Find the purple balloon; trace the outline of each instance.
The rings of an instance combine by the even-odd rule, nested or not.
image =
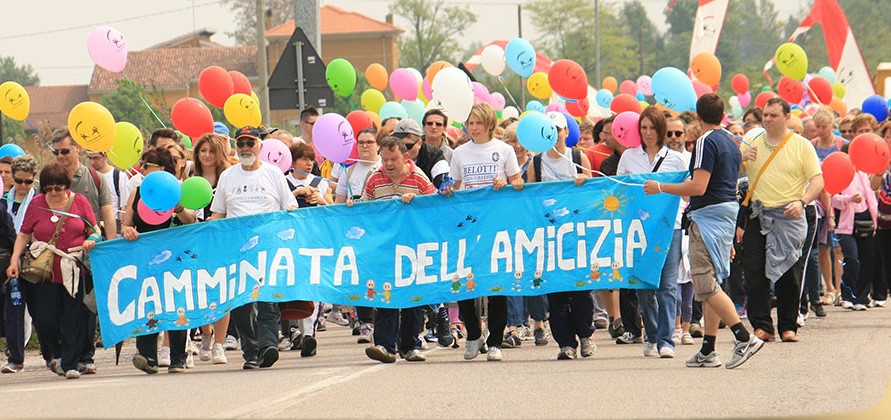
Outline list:
[[[313,135],[314,143],[324,157],[335,163],[346,163],[355,142],[354,134],[350,124],[343,116],[333,113],[329,113],[323,115],[318,118],[313,126]]]
[[[87,49],[90,56],[97,65],[109,71],[116,73],[122,72],[126,66],[128,51],[127,43],[123,36],[117,29],[107,26],[100,26],[91,31],[87,43]]]
[[[496,111],[500,111],[504,109],[506,103],[503,95],[499,92],[495,92],[490,95],[490,101],[493,107]]]
[[[287,172],[290,168],[292,163],[290,151],[286,145],[281,141],[270,138],[263,142],[259,155],[259,159],[265,162],[270,163],[280,168],[283,172]]]
[[[490,97],[490,92],[486,86],[478,82],[472,82],[474,93],[474,97],[482,101],[488,102]]]

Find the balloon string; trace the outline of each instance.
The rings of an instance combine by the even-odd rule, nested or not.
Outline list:
[[[23,120],[26,122],[31,129],[35,132],[36,136],[42,140],[46,145],[46,146],[52,150],[53,149],[50,143],[41,135],[39,130],[27,119]]]
[[[348,178],[346,181],[348,193],[351,200],[354,196],[349,179]],[[348,174],[347,166],[345,164],[341,164],[344,174],[344,175]]]
[[[292,168],[292,171],[305,175],[315,177],[317,177],[322,180],[335,185],[338,183],[329,179],[317,176],[311,173],[306,172],[295,169]]]
[[[126,74],[122,72],[122,74],[124,77],[137,92],[138,95],[144,104],[149,110],[152,114],[162,126],[163,128],[167,128],[166,124],[159,117],[143,96],[140,90],[129,78]]]
[[[560,154],[561,158],[565,159],[571,163],[576,167],[581,169],[584,171],[589,171],[597,174],[611,181],[622,185],[631,186],[643,187],[645,185],[643,184],[629,183],[616,179],[612,176],[607,175],[599,171],[587,168],[573,162],[571,158],[563,154]],[[551,149],[554,150],[556,153],[556,149]]]
[[[509,90],[509,89],[506,88],[503,77],[499,75],[498,78],[499,81],[505,91],[513,104],[519,109],[523,108],[516,102],[516,101]]]

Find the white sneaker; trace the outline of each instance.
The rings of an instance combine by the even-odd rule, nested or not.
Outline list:
[[[807,314],[803,314],[799,313],[797,319],[797,324],[799,328],[800,328],[805,326],[805,322],[807,318]]]
[[[645,357],[660,357],[660,356],[659,352],[655,343],[651,343],[647,342],[644,347],[643,353]]]
[[[466,341],[465,347],[464,360],[471,360],[477,357],[480,353],[480,348],[483,343],[483,338],[481,337],[475,340],[470,340]]]
[[[852,302],[848,301],[842,301],[841,304],[842,309],[848,310],[852,310],[854,306]]]
[[[225,350],[237,350],[238,346],[238,341],[235,337],[231,335],[227,335],[227,336],[224,342],[223,346]]]
[[[225,364],[228,362],[225,354],[225,350],[223,345],[218,343],[214,343],[212,349],[212,359],[214,364]]]
[[[199,355],[200,360],[205,361],[209,361],[211,358],[211,350],[213,342],[213,336],[206,336],[202,335],[201,346],[200,344]]]
[[[163,367],[169,367],[171,363],[171,356],[169,347],[161,347],[158,358],[158,366]]]
[[[684,345],[691,345],[695,344],[695,342],[693,338],[689,332],[682,334],[681,343]]]
[[[855,311],[865,311],[867,310],[867,306],[863,304],[854,304],[851,308]]]
[[[887,300],[877,300],[875,301],[874,302],[874,306],[877,307],[885,307],[887,303]]]
[[[659,356],[661,358],[674,358],[675,354],[674,349],[666,346],[658,350]]]
[[[679,328],[675,328],[673,332],[672,339],[675,345],[681,344],[682,338],[682,330]]]
[[[185,366],[185,368],[190,369],[194,368],[195,367],[194,360],[194,355],[190,352],[188,352],[187,355]]]
[[[503,359],[503,354],[501,349],[497,347],[492,347],[488,349],[487,356],[487,361],[502,361]]]

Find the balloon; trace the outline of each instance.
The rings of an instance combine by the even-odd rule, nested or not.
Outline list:
[[[156,211],[149,208],[141,198],[137,205],[137,212],[141,220],[150,225],[159,225],[169,221],[173,214],[175,208],[171,208],[164,211]]]
[[[180,183],[174,175],[164,170],[158,170],[146,175],[141,185],[140,190],[141,199],[149,209],[157,211],[166,211],[172,209],[179,203],[182,193],[182,189]]]
[[[474,93],[474,97],[482,101],[486,102],[489,100],[490,92],[486,86],[478,82],[471,82]]]
[[[762,92],[757,95],[755,99],[755,103],[756,107],[763,110],[768,100],[777,96],[774,92],[770,91],[765,91],[767,92]]]
[[[544,153],[553,148],[557,140],[557,128],[546,114],[540,113],[530,113],[519,120],[517,128],[517,138],[521,145],[528,150],[537,153]]]
[[[115,141],[115,122],[111,113],[103,106],[94,102],[87,101],[79,103],[70,112],[68,118],[68,129],[73,139],[81,146],[90,151],[102,152],[106,152],[110,150]]]
[[[609,108],[612,111],[617,114],[627,111],[633,112],[638,114],[642,112],[642,109],[639,101],[630,95],[626,94],[618,94],[611,102]]]
[[[623,145],[628,148],[640,146],[641,144],[641,140],[638,128],[638,123],[640,116],[640,114],[633,112],[627,111],[621,113],[615,117],[612,127],[611,127],[613,136]]]
[[[365,77],[370,86],[379,91],[382,91],[386,89],[388,80],[387,70],[384,66],[378,63],[372,63],[366,68]]]
[[[272,139],[269,141],[265,141],[262,143],[261,150],[258,157],[262,161],[275,165],[285,173],[291,168],[292,161],[290,151],[288,147],[283,142]]]
[[[545,109],[545,112],[566,112],[565,104],[557,102],[555,102],[547,105]]]
[[[432,83],[439,71],[445,68],[454,67],[452,64],[445,61],[438,61],[433,63],[427,68],[426,73],[426,79]],[[427,98],[431,98],[432,94]]]
[[[851,184],[855,174],[855,168],[848,154],[838,151],[830,154],[824,159],[821,165],[824,182],[824,190],[831,195],[839,194]]]
[[[568,134],[565,140],[566,146],[571,148],[577,144],[580,137],[580,128],[578,123],[574,117],[568,113],[564,112],[563,114],[567,121]]]
[[[846,88],[843,83],[838,82],[836,82],[832,84],[833,97],[834,96],[838,98],[844,98],[844,97],[846,93]]]
[[[381,119],[385,120],[389,118],[396,118],[403,119],[408,118],[408,114],[404,107],[400,104],[392,101],[387,101],[381,108],[379,112]]]
[[[637,86],[634,81],[628,80],[624,80],[619,87],[619,92],[622,94],[627,94],[633,97],[637,95]]]
[[[587,98],[574,102],[567,102],[566,105],[567,112],[573,116],[577,117],[581,117],[587,115],[590,107],[589,100]]]
[[[127,43],[123,35],[117,29],[107,26],[99,26],[92,30],[88,37],[87,46],[88,53],[93,61],[99,66],[109,71],[116,73],[122,72],[126,65],[127,61],[128,50]]]
[[[514,38],[506,45],[504,57],[507,64],[513,71],[522,77],[530,77],[534,71],[536,60],[536,56],[535,51],[531,43],[522,38]]]
[[[352,150],[355,139],[352,129],[348,121],[343,117],[338,114],[332,113],[328,113],[319,117],[314,125],[312,130],[314,143],[318,149],[326,158],[335,163],[344,163],[348,158]],[[387,104],[394,104],[402,108],[398,103],[390,102]]]
[[[645,101],[645,97],[643,93],[641,92],[639,90],[635,96],[635,97],[638,101],[643,102]]]
[[[650,96],[652,95],[652,77],[645,75],[643,75],[637,78],[636,84],[637,90],[645,95]]]
[[[204,208],[212,201],[213,195],[213,190],[209,181],[201,176],[194,176],[185,180],[181,185],[182,193],[180,204],[187,209],[196,210]],[[277,143],[282,143],[277,141]]]
[[[652,86],[656,101],[668,108],[678,112],[682,112],[695,109],[697,98],[691,81],[683,72],[676,68],[672,67],[664,67],[656,72],[653,76]]]
[[[427,101],[428,103],[432,98],[432,89],[430,81],[428,78],[425,78],[422,83],[421,87],[423,96],[426,99],[425,106]]]
[[[410,68],[406,68],[414,75],[416,82],[416,84],[420,84],[422,81],[424,77],[417,69],[409,67]]]
[[[232,80],[233,84],[233,93],[240,93],[248,95],[251,95],[252,91],[252,87],[250,82],[248,78],[242,73],[237,71],[228,71],[229,74]]]
[[[499,76],[504,70],[506,65],[505,56],[505,51],[500,46],[493,44],[487,46],[482,50],[481,57],[481,64],[484,70],[489,74],[493,76]]]
[[[810,93],[811,100],[823,104],[827,104],[831,103],[833,92],[831,84],[824,77],[816,76],[811,79],[807,84],[811,94]]]
[[[223,108],[226,119],[235,127],[254,126],[260,125],[262,121],[259,104],[255,102],[253,98],[247,95],[238,93],[230,96],[226,101]]]
[[[519,116],[519,112],[516,107],[512,106],[506,106],[502,112],[502,117],[503,119],[514,118],[518,118]]]
[[[171,110],[171,119],[175,128],[192,137],[199,137],[204,134],[213,132],[213,127],[214,121],[210,111],[202,102],[194,98],[182,98],[175,103]]]
[[[410,101],[416,100],[418,93],[418,88],[415,76],[411,71],[405,68],[400,68],[395,70],[391,73],[389,81],[391,91],[400,98]]]
[[[562,59],[554,62],[548,73],[548,81],[554,92],[562,97],[577,100],[584,99],[587,95],[588,85],[587,76],[584,70],[579,64],[574,61],[566,59]]]
[[[346,97],[351,95],[356,85],[357,78],[354,66],[347,60],[342,58],[338,58],[331,61],[328,65],[326,69],[325,75],[327,83],[337,95]]]
[[[381,121],[380,117],[376,112],[370,111],[365,111],[366,114],[370,117],[374,124],[374,127],[379,130],[381,126]]]
[[[808,59],[806,53],[798,44],[788,42],[779,46],[776,51],[774,59],[778,70],[784,75],[798,81],[802,81],[807,73],[808,63]]]
[[[741,73],[737,73],[739,74],[734,75],[731,81],[732,88],[738,95],[742,95],[746,93],[749,89],[749,81],[746,75]]]
[[[224,68],[217,66],[210,66],[201,71],[199,76],[198,83],[199,90],[203,98],[212,105],[218,108],[223,108],[228,98],[234,94],[234,83],[231,75]]]
[[[854,166],[859,170],[869,174],[881,174],[888,169],[891,158],[891,153],[887,144],[884,139],[873,133],[865,133],[857,136],[852,140],[849,146],[848,153]]]
[[[0,147],[0,158],[6,157],[10,157],[14,158],[16,157],[25,155],[24,151],[21,147],[16,144],[8,143]]]
[[[613,99],[613,94],[607,89],[601,89],[596,92],[595,99],[598,105],[602,108],[609,109],[611,103]]]
[[[402,107],[404,108],[409,119],[416,121],[421,126],[423,119],[426,109],[423,103],[419,100],[409,101],[404,99],[401,103]]]
[[[830,67],[824,65],[816,74],[828,80],[830,84],[834,84],[836,82],[836,78],[835,71]]]
[[[691,83],[693,87],[696,97],[698,98],[708,93],[714,93],[713,89],[709,86],[699,80],[692,80]]]
[[[6,81],[0,85],[0,112],[17,121],[23,121],[28,117],[30,110],[30,98],[28,93],[19,83],[12,81]]]
[[[176,130],[176,133],[180,136],[180,140],[186,148],[190,148],[192,147],[192,143],[191,138],[180,131]]]
[[[882,96],[875,94],[864,99],[861,108],[863,112],[873,115],[880,124],[887,119],[889,110],[888,104]]]
[[[746,92],[742,94],[737,96],[739,99],[739,103],[741,107],[745,108],[749,106],[751,102],[752,98],[750,92],[746,91]]]
[[[346,120],[348,121],[355,135],[359,135],[358,134],[362,129],[374,127],[374,121],[368,113],[363,111],[356,110],[351,112],[346,116]]]
[[[546,107],[538,101],[532,100],[526,103],[526,110],[529,111],[535,111],[542,112],[542,113],[546,112]]]
[[[527,79],[527,87],[529,91],[535,98],[542,99],[547,99],[551,97],[553,93],[553,91],[548,81],[548,77],[547,73],[541,72],[535,72]]]
[[[615,77],[611,76],[607,76],[609,77],[604,78],[601,85],[602,89],[606,89],[611,93],[615,93],[618,87],[618,83]]]
[[[740,107],[740,104],[738,96],[734,95],[729,98],[728,102],[731,107]]]
[[[804,94],[804,88],[801,82],[792,79],[784,75],[779,82],[777,88],[780,97],[790,103],[800,103]]]
[[[693,59],[690,65],[690,69],[694,77],[703,83],[708,86],[715,86],[719,85],[722,73],[722,67],[720,62],[714,54],[709,52],[704,51],[697,54]]]
[[[503,95],[499,92],[495,92],[490,95],[490,101],[493,107],[497,112],[503,110],[506,104],[506,101]]]
[[[115,125],[115,142],[107,154],[108,160],[115,166],[123,170],[127,170],[137,164],[143,152],[144,146],[143,136],[137,127],[131,123],[127,122],[117,122]]]
[[[466,74],[460,69],[453,67],[448,67],[440,70],[436,75],[432,82],[432,95],[431,102],[433,106],[442,110],[450,120],[462,122],[465,121],[469,115],[474,102],[474,91],[470,80]]]
[[[381,108],[387,100],[379,90],[373,89],[366,89],[362,94],[360,98],[360,103],[363,109],[367,111],[379,112]]]

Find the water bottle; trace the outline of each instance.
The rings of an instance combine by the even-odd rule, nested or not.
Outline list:
[[[10,298],[14,306],[20,306],[23,304],[22,297],[21,288],[20,290],[19,282],[17,278],[13,278],[9,280],[9,288]]]

